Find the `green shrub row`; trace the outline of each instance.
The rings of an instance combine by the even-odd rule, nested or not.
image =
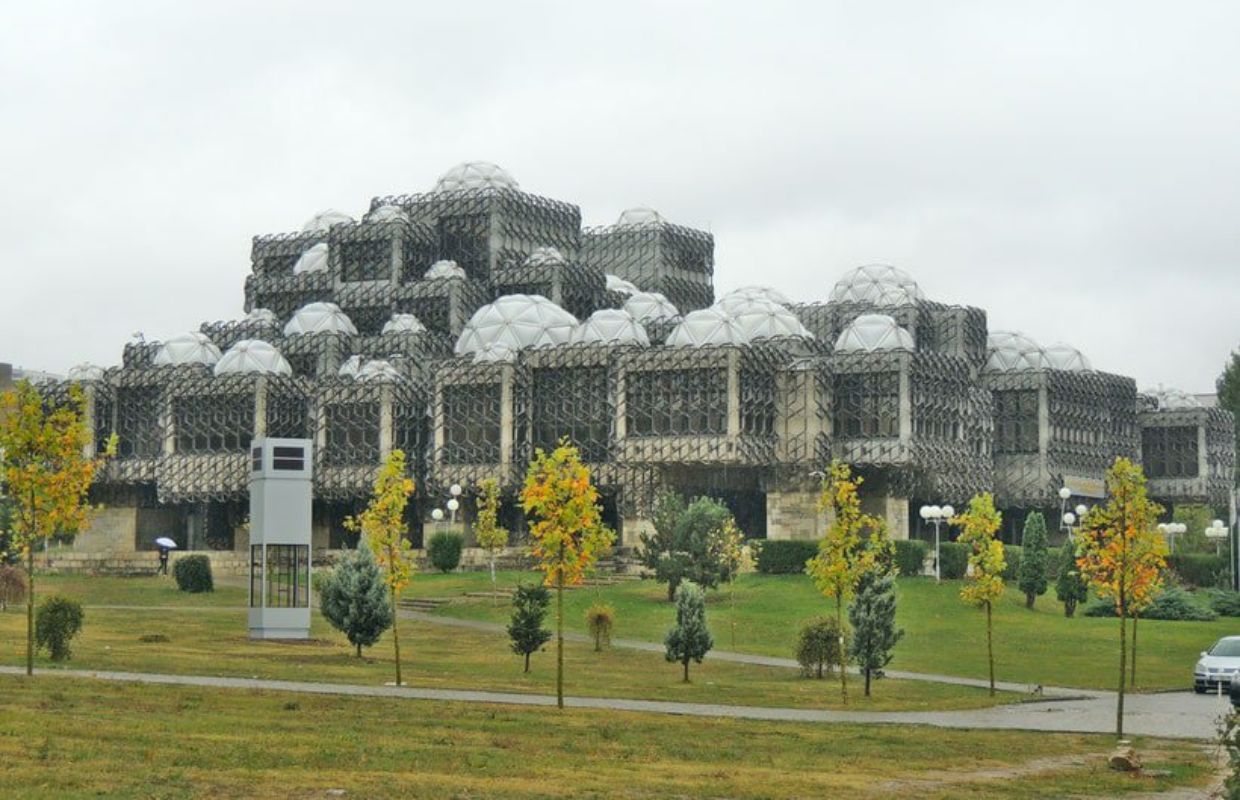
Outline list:
[[[767,540],[762,543],[758,553],[756,566],[759,572],[765,574],[799,574],[805,572],[805,562],[818,554],[818,542],[814,540]]]
[[[1174,553],[1167,557],[1168,568],[1174,572],[1181,582],[1192,587],[1205,588],[1218,586],[1225,582],[1228,566],[1226,557],[1197,553]]]
[[[940,542],[940,574],[943,579],[961,579],[966,575],[969,549],[966,545],[954,542]]]
[[[1203,606],[1192,594],[1176,586],[1169,586],[1161,592],[1151,605],[1140,613],[1140,618],[1147,619],[1178,621],[1211,621],[1217,618],[1217,613],[1210,608]],[[1098,599],[1084,609],[1085,616],[1096,617],[1115,617],[1115,602],[1108,599]]]
[[[926,542],[919,540],[895,540],[893,543],[895,547],[895,565],[901,577],[915,577],[922,575],[922,568],[929,546]]]

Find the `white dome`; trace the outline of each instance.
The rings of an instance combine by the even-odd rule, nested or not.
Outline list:
[[[67,374],[68,381],[94,381],[102,379],[104,375],[104,368],[89,362],[83,362],[70,368]]]
[[[652,208],[644,206],[639,206],[626,209],[620,215],[616,224],[622,226],[630,226],[653,225],[661,224],[664,220],[658,212]]]
[[[559,250],[554,247],[546,246],[536,248],[527,258],[524,263],[524,266],[562,266],[567,264],[567,260]]]
[[[217,364],[221,359],[221,352],[206,334],[199,332],[191,332],[179,336],[173,337],[164,342],[154,356],[153,364],[160,365],[200,364],[210,366]]]
[[[405,222],[409,222],[410,218],[405,209],[399,206],[391,204],[385,204],[376,208],[365,216],[365,221],[375,223],[395,221]]]
[[[602,309],[595,312],[586,320],[574,329],[570,337],[570,344],[605,344],[650,346],[649,338],[644,328],[626,311],[619,309]]]
[[[253,373],[267,373],[285,375],[292,375],[292,370],[288,362],[276,348],[262,340],[241,340],[236,343],[225,352],[213,369],[216,375]]]
[[[1175,410],[1201,408],[1202,404],[1198,398],[1177,388],[1161,386],[1161,383],[1158,387],[1145,390],[1142,394],[1154,400],[1158,410]]]
[[[747,341],[785,337],[814,338],[794,314],[780,304],[756,296],[748,299],[734,298],[728,303],[715,305],[718,309],[733,319],[741,329]]]
[[[305,334],[336,333],[356,335],[358,331],[347,315],[335,303],[317,302],[304,306],[296,311],[283,330],[284,336],[293,336]]]
[[[633,283],[610,273],[605,276],[606,284],[606,290],[620,293],[630,295],[640,292],[640,289]]]
[[[717,300],[715,304],[726,307],[736,303],[754,299],[766,300],[786,307],[791,301],[784,295],[771,287],[759,286],[747,286],[730,291]]]
[[[633,294],[624,302],[623,309],[629,313],[638,323],[647,324],[651,322],[675,321],[680,315],[676,308],[663,294],[656,292],[639,292]]]
[[[1088,359],[1078,350],[1066,344],[1057,343],[1044,348],[1044,356],[1048,368],[1069,371],[1092,371],[1092,366]]]
[[[363,359],[361,355],[351,355],[343,362],[338,370],[338,375],[346,377],[357,378],[363,365]]]
[[[712,345],[743,345],[748,341],[740,325],[730,316],[718,308],[711,307],[694,311],[687,314],[669,335],[666,344],[670,346],[693,347]]]
[[[302,227],[302,233],[327,232],[333,225],[344,223],[355,223],[354,219],[347,214],[333,209],[327,209],[312,216]]]
[[[869,352],[900,349],[914,350],[914,341],[912,335],[906,330],[898,325],[892,317],[880,314],[864,314],[859,316],[847,327],[842,331],[835,344],[835,350],[839,352]]]
[[[519,189],[518,184],[504,169],[490,162],[477,161],[458,164],[440,177],[433,190],[439,192],[446,191],[488,189]]]
[[[987,342],[988,360],[985,369],[999,372],[1022,371],[1044,369],[1047,365],[1044,349],[1035,341],[1021,332],[997,330],[989,333]]]
[[[574,316],[546,298],[539,295],[512,294],[500,297],[495,301],[478,309],[466,324],[455,346],[455,352],[459,355],[477,352],[489,343],[503,342],[515,350],[567,343],[573,329],[578,323]]]
[[[436,262],[424,273],[424,278],[430,280],[446,278],[466,278],[468,274],[455,261],[449,260],[441,260]]]
[[[419,333],[426,330],[423,324],[412,314],[407,314],[395,313],[391,317],[384,325],[382,329],[382,334],[395,333]]]
[[[868,304],[883,307],[890,307],[914,304],[924,299],[924,295],[916,282],[904,271],[892,266],[878,264],[859,267],[846,273],[835,285],[829,299],[836,302]]]
[[[515,361],[517,353],[508,343],[501,341],[489,342],[474,353],[473,359],[474,363],[509,363]]]
[[[323,272],[328,270],[329,249],[326,241],[316,244],[304,251],[295,263],[293,269],[294,274],[299,274]]]
[[[274,311],[264,308],[255,308],[248,313],[244,321],[248,322],[271,325],[278,325],[278,318]]]
[[[376,359],[365,362],[360,368],[354,377],[358,380],[393,381],[401,380],[402,376],[399,372],[389,361],[381,359]]]

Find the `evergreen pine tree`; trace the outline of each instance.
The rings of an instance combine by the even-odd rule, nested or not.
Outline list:
[[[524,672],[529,673],[530,655],[552,638],[552,632],[542,627],[550,602],[550,593],[546,587],[540,584],[533,585],[519,584],[514,594],[513,603],[514,610],[507,630],[511,640],[511,646],[514,653],[524,656]]]
[[[1025,595],[1027,608],[1033,609],[1037,596],[1044,594],[1048,587],[1047,575],[1049,563],[1049,556],[1047,544],[1047,532],[1044,518],[1041,512],[1033,511],[1026,517],[1023,531],[1021,556],[1018,574],[1018,586]]]
[[[689,682],[689,664],[691,660],[700,664],[706,654],[713,646],[713,639],[706,626],[705,611],[705,594],[701,587],[689,580],[684,580],[678,586],[676,592],[676,625],[668,633],[665,640],[667,662],[680,662],[683,666],[684,681]]]
[[[1076,561],[1076,554],[1073,542],[1067,541],[1060,547],[1056,593],[1058,600],[1064,604],[1065,617],[1072,618],[1079,603],[1085,602],[1088,598],[1088,587],[1085,579],[1081,576]]]
[[[905,632],[896,627],[896,600],[894,570],[874,569],[861,574],[854,600],[849,609],[849,621],[853,630],[853,640],[849,651],[865,678],[865,695],[870,697],[872,676],[887,665],[893,657],[892,651]]]
[[[372,646],[392,624],[394,611],[389,600],[388,590],[374,556],[368,545],[361,539],[356,550],[346,555],[336,568],[327,574],[320,587],[320,610],[325,619],[336,629],[343,633],[356,648],[358,658],[362,656],[362,648]]]

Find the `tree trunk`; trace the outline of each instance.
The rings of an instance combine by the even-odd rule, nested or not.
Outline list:
[[[27,550],[28,554],[27,567],[28,574],[27,609],[27,667],[26,671],[28,676],[33,675],[34,637],[34,606],[35,590],[33,542],[29,542]]]
[[[986,605],[987,631],[988,663],[989,667],[989,681],[990,687],[989,692],[992,697],[995,695],[995,683],[992,628],[992,603],[987,600]]]
[[[564,556],[562,544],[560,550],[560,568],[557,573],[557,677],[556,681],[557,701],[557,707],[562,709],[564,705],[563,698],[563,671],[564,667],[563,654],[563,590],[564,586],[563,565]]]
[[[401,671],[401,661],[398,632],[397,624],[398,618],[398,610],[396,589],[391,589],[391,599],[393,611],[392,624],[393,639],[395,652],[396,686],[402,686]]]
[[[1068,600],[1064,601],[1064,613],[1066,618],[1073,618],[1076,605],[1076,602],[1073,598]]]
[[[362,657],[362,646],[359,642],[356,646],[356,654],[359,659]]]
[[[530,668],[530,652],[526,651],[524,655],[524,672],[529,674]]]
[[[689,659],[685,658],[683,661],[683,682],[687,683],[690,682],[689,675]]]
[[[495,554],[493,549],[490,554],[490,574],[493,587],[493,594],[492,598],[494,607],[498,605],[498,594],[496,573],[495,564]]]
[[[729,614],[730,622],[730,630],[731,648],[735,650],[735,634],[736,626],[735,609],[734,586],[734,574],[729,581],[729,600],[730,610]]]
[[[1127,649],[1126,612],[1123,601],[1122,593],[1119,606],[1120,632],[1120,663],[1116,718],[1116,738],[1123,738],[1123,715],[1127,666]]]
[[[675,601],[674,600],[676,586],[676,582],[669,580],[668,585],[668,596],[667,598],[669,602]]]
[[[820,660],[817,665],[817,679],[822,679],[824,672],[824,662]]]
[[[842,620],[843,610],[843,602],[842,593],[837,593],[836,597],[837,605],[837,627],[839,639],[840,672],[841,684],[841,693],[842,703],[847,704],[847,669],[848,661],[846,641]]]
[[[1029,609],[1033,609],[1035,603],[1036,595],[1032,593],[1026,593],[1026,607]]]
[[[864,693],[866,697],[871,696],[871,670],[867,667],[864,671],[865,684]]]
[[[1139,613],[1134,613],[1133,617],[1132,636],[1132,646],[1130,670],[1129,687],[1135,690],[1135,686],[1137,662],[1137,638]]]

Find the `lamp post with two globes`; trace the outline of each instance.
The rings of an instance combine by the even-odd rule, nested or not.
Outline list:
[[[933,524],[935,531],[935,548],[934,567],[936,581],[941,581],[940,558],[940,525],[950,520],[954,515],[954,508],[949,505],[924,505],[918,510],[921,518]]]
[[[1064,512],[1062,516],[1062,527],[1066,529],[1069,541],[1073,541],[1075,532],[1080,525],[1083,524],[1084,517],[1088,512],[1088,508],[1082,504],[1078,504],[1073,511]]]
[[[1187,532],[1187,526],[1182,523],[1171,522],[1173,523],[1161,523],[1157,526],[1159,531],[1169,540],[1168,549],[1169,553],[1174,553],[1175,543],[1175,536],[1178,534],[1183,534]]]
[[[1216,555],[1221,555],[1221,545],[1223,540],[1227,538],[1229,532],[1227,528],[1220,519],[1214,519],[1211,526],[1204,529],[1204,533],[1206,537],[1214,541],[1216,545]]]

